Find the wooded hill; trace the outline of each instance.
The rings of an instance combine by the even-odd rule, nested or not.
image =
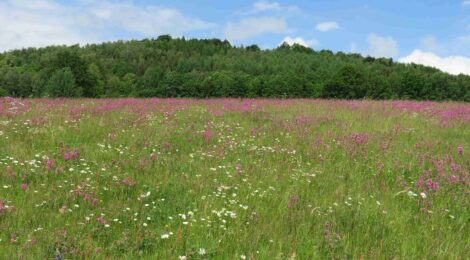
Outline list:
[[[265,97],[288,98],[303,97],[307,98],[376,99],[452,100],[470,101],[470,76],[461,75],[453,76],[433,68],[413,64],[409,65],[397,63],[391,59],[366,57],[356,54],[334,53],[327,50],[318,51],[298,45],[291,46],[284,44],[274,50],[262,50],[256,45],[234,47],[229,42],[216,39],[174,39],[166,34],[155,39],[112,42],[82,46],[55,46],[43,48],[33,48],[11,51],[0,54],[0,96],[27,97],[193,97],[201,98],[212,97]]]

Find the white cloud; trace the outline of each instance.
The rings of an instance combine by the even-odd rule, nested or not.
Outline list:
[[[431,35],[420,39],[420,49],[424,51],[429,51],[441,56],[448,56],[455,55],[470,56],[470,35],[462,35],[451,39],[446,41],[440,41],[436,38]]]
[[[260,17],[258,18],[249,18],[243,19],[237,23],[233,23],[231,22],[226,25],[224,32],[226,38],[232,41],[239,41],[251,38],[260,35],[267,33],[285,33],[288,29],[287,24],[284,18],[268,17]]]
[[[185,32],[200,30],[209,30],[215,26],[200,19],[187,17],[177,10],[160,6],[139,6],[130,1],[123,2],[88,0],[76,0],[67,5],[54,0],[7,0],[0,2],[0,51],[26,47],[41,47],[49,45],[89,43],[112,40],[113,34],[129,33],[133,35],[149,37],[164,34],[179,36]]]
[[[64,9],[61,5],[57,4],[54,0],[8,0],[4,2],[10,3],[13,6],[20,8],[28,9],[32,10],[53,11],[63,11]]]
[[[321,22],[323,23],[318,23],[315,28],[317,31],[322,32],[326,32],[337,29],[339,28],[339,24],[338,26],[337,22]]]
[[[180,35],[185,32],[189,31],[209,29],[213,25],[196,18],[189,18],[185,16],[177,10],[158,6],[151,6],[143,7],[135,5],[131,3],[122,3],[104,2],[95,6],[92,12],[98,20],[100,20],[106,24],[112,24],[113,26],[117,26],[131,32],[142,34],[144,36],[156,36],[160,34],[169,34]]]
[[[315,39],[311,39],[307,40],[302,38],[303,37],[297,37],[293,38],[289,36],[288,36],[283,39],[283,41],[278,45],[280,45],[285,42],[286,43],[292,46],[292,45],[297,44],[307,47],[311,47],[319,45],[319,41]]]
[[[398,54],[398,46],[396,41],[390,36],[384,37],[374,34],[370,34],[367,40],[369,45],[369,49],[367,53],[369,55],[376,57],[396,57]]]
[[[420,64],[437,68],[448,73],[456,75],[461,74],[465,74],[470,75],[470,58],[465,57],[461,56],[455,56],[441,57],[431,52],[426,52],[419,50],[415,50],[409,55],[398,60],[403,63],[413,63]]]
[[[253,11],[255,12],[259,12],[271,10],[279,10],[281,9],[281,5],[277,2],[261,1],[257,1],[259,2],[254,3],[253,7]]]
[[[286,14],[300,12],[300,8],[298,6],[292,5],[282,5],[278,2],[270,2],[266,0],[262,0],[254,3],[252,7],[247,11],[241,12],[241,14],[248,15],[258,14],[264,12],[281,12]]]
[[[31,1],[31,5],[27,5],[25,1],[7,1],[0,4],[0,51],[26,47],[38,47],[55,44],[72,44],[90,42],[94,40],[87,35],[81,34],[73,30],[75,25],[71,19],[67,19],[62,15],[63,9],[51,1]]]

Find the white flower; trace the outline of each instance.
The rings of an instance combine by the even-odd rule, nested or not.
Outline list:
[[[427,197],[426,193],[422,192],[420,194],[423,199],[425,199]]]
[[[246,256],[244,255],[240,255],[241,260],[242,259],[246,259]]]
[[[168,239],[169,238],[169,234],[162,234],[161,237],[161,239]]]
[[[408,196],[412,197],[416,197],[419,196],[415,193],[411,191],[408,191],[407,195],[408,193]]]
[[[181,260],[187,260],[187,257],[185,256],[179,256],[178,259]]]
[[[205,255],[206,254],[206,250],[204,248],[200,248],[199,251],[199,255]]]

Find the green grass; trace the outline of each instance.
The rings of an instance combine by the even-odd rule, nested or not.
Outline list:
[[[466,178],[470,164],[470,123],[457,117],[448,120],[427,114],[428,110],[413,112],[393,108],[390,102],[345,102],[341,101],[277,100],[244,101],[228,100],[199,101],[189,100],[134,100],[127,105],[121,100],[24,100],[29,108],[19,113],[0,115],[0,209],[0,259],[51,259],[58,249],[64,258],[107,259],[127,258],[174,259],[184,255],[189,259],[311,259],[348,258],[464,259],[470,255],[470,181]],[[437,190],[416,186],[420,176],[440,184]],[[436,103],[431,108],[452,110],[454,106],[465,107],[469,105]],[[64,152],[80,149],[78,159],[64,160]],[[439,177],[435,164],[441,158],[443,176]],[[449,182],[450,175],[459,176],[459,182]],[[69,115],[78,108],[82,109],[79,116]],[[464,147],[463,155],[458,154],[458,146]],[[2,109],[19,106],[10,103]],[[47,170],[47,160],[54,162]]]

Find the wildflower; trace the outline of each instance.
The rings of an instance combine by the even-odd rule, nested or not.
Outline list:
[[[109,228],[109,225],[107,221],[105,220],[103,216],[99,216],[101,217],[97,218],[97,221],[101,224],[105,225],[105,228],[107,224]]]
[[[206,141],[210,141],[211,140],[213,136],[213,132],[209,129],[206,129],[203,134],[203,136]]]
[[[50,171],[51,171],[54,161],[49,159],[48,161],[47,159],[46,166],[47,170]]]
[[[28,189],[28,185],[26,183],[22,183],[21,185],[21,189],[23,190],[27,190]]]
[[[187,257],[185,256],[179,256],[178,259],[181,260],[187,260]]]
[[[425,192],[421,192],[420,194],[423,199],[425,199],[427,196]]]
[[[238,176],[241,176],[242,174],[242,169],[240,164],[237,164],[236,167],[236,171]]]
[[[297,197],[294,195],[292,195],[288,204],[288,208],[291,209],[293,205],[294,205],[297,200]]]
[[[421,187],[423,183],[423,178],[424,177],[420,176],[416,184],[416,188],[421,188]]]
[[[161,237],[161,239],[168,239],[169,238],[169,234],[162,234]]]
[[[63,214],[66,212],[67,208],[64,204],[59,210],[60,213]]]
[[[199,251],[199,255],[203,256],[204,255],[206,254],[206,250],[204,248],[200,248]]]
[[[63,157],[64,159],[65,160],[73,160],[78,159],[79,155],[79,150],[76,148],[71,151],[65,152],[64,153]]]
[[[459,145],[457,148],[458,153],[461,157],[463,154],[464,150],[462,145]]]
[[[123,185],[128,186],[130,187],[135,185],[135,181],[134,181],[128,177],[127,177],[123,179],[122,182]]]
[[[432,179],[428,179],[427,181],[426,179],[426,187],[431,190],[438,190],[439,188],[439,183],[437,182],[433,182]]]

